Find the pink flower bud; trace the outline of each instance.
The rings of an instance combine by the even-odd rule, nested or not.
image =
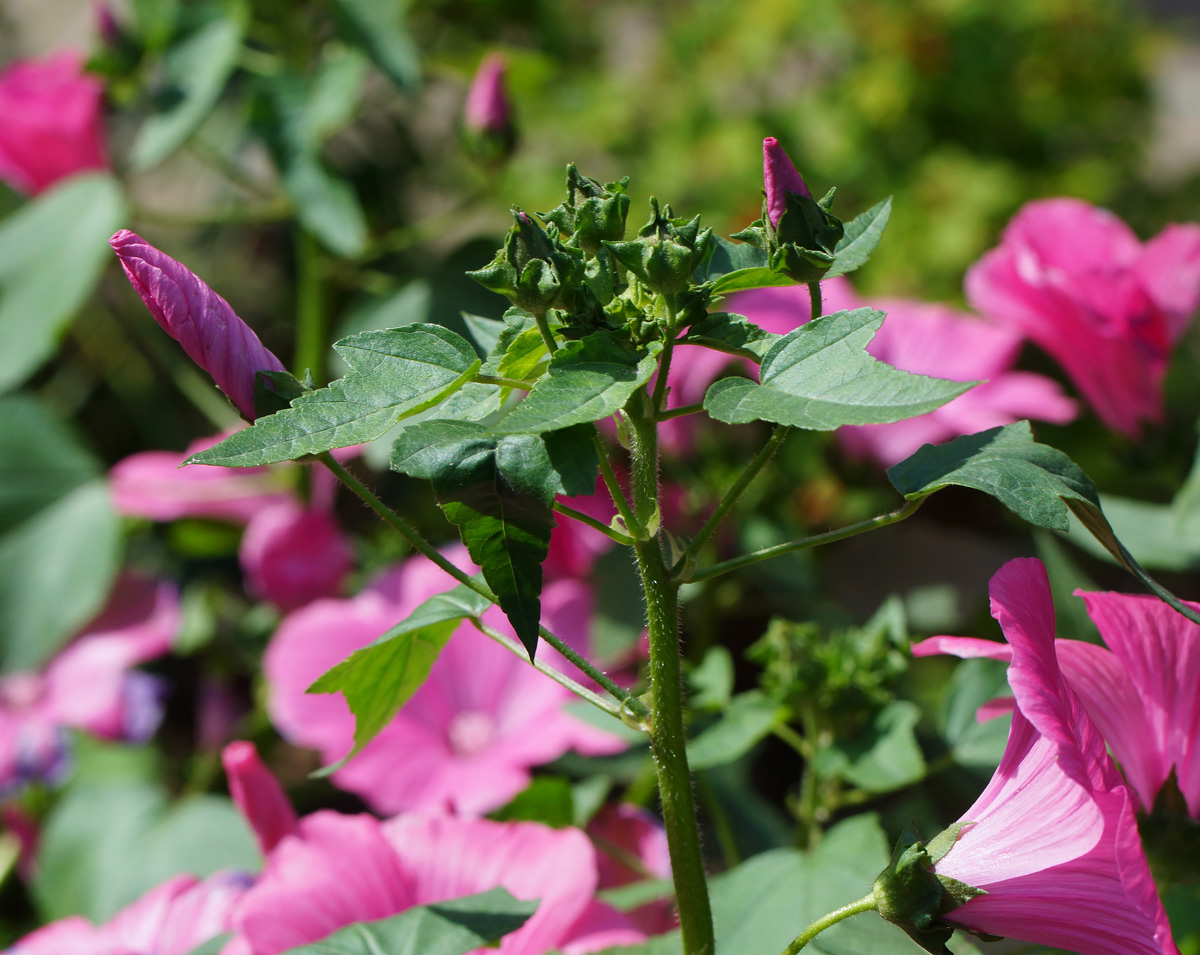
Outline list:
[[[297,826],[297,816],[287,796],[272,773],[261,760],[253,743],[237,740],[227,745],[222,752],[222,763],[227,776],[231,797],[254,832],[265,856],[283,839],[294,832]]]
[[[491,54],[482,61],[470,85],[464,108],[464,125],[470,132],[497,135],[503,134],[509,125],[511,118],[511,108],[505,84],[506,63],[498,54]]]
[[[250,592],[275,604],[287,612],[319,598],[337,596],[342,581],[352,566],[352,554],[349,546],[333,518],[324,512],[304,507],[292,500],[263,509],[248,523],[240,548],[239,558]]]
[[[769,220],[773,227],[778,225],[779,220],[786,208],[786,198],[789,193],[811,198],[811,195],[803,179],[776,138],[768,137],[763,140],[763,173]]]
[[[44,59],[17,61],[0,74],[0,179],[20,193],[38,194],[61,179],[88,170],[105,170],[109,166],[101,123],[103,84],[98,78],[83,73],[81,54],[65,49]]]
[[[121,230],[110,239],[110,244],[117,254],[130,281],[159,325],[179,342],[190,357],[211,376],[247,420],[255,419],[253,398],[255,375],[258,371],[284,371],[284,366],[262,343],[257,336],[234,312],[227,302],[183,265],[162,252],[131,231]]]

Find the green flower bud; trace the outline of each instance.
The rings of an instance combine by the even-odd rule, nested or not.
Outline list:
[[[652,197],[650,201],[652,210],[649,222],[639,230],[638,239],[624,242],[604,242],[605,246],[617,260],[641,280],[649,289],[664,295],[675,295],[687,287],[694,273],[712,254],[715,244],[711,229],[700,229],[699,216],[689,220],[672,218],[669,204],[660,209],[657,199]]]
[[[567,199],[555,209],[540,216],[546,221],[555,224],[563,235],[571,237],[572,241],[589,256],[597,255],[604,241],[618,241],[624,238],[630,201],[625,193],[629,177],[602,185],[597,181],[580,174],[573,163],[567,166]]]
[[[536,220],[518,209],[513,209],[514,225],[506,236],[504,245],[489,265],[467,274],[485,287],[507,297],[517,305],[534,315],[540,315],[552,308],[571,303],[584,278],[584,263],[582,253],[566,247],[559,241],[557,227],[543,229]]]

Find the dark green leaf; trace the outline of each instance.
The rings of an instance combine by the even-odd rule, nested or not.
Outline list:
[[[680,343],[699,345],[760,362],[781,336],[766,331],[751,323],[743,316],[725,312],[710,313],[700,321],[692,324]]]
[[[914,703],[894,700],[878,713],[872,723],[850,739],[837,741],[818,755],[817,768],[822,776],[836,776],[867,792],[879,793],[892,791],[919,781],[925,773],[925,763],[914,732],[921,713]]]
[[[334,0],[334,4],[353,36],[364,45],[377,65],[402,88],[412,90],[420,83],[420,69],[418,52],[404,24],[407,3],[402,0]]]
[[[471,337],[479,348],[481,355],[488,356],[496,346],[501,334],[508,324],[504,321],[471,314],[463,311],[461,316]]]
[[[724,296],[736,292],[768,287],[786,287],[798,284],[795,279],[782,272],[763,266],[764,267],[747,268],[725,274],[714,282],[712,292],[714,296]]]
[[[304,139],[315,148],[350,123],[359,104],[369,64],[363,54],[356,49],[330,42],[322,47],[320,64],[308,95],[303,118]]]
[[[734,424],[763,420],[814,430],[832,430],[842,425],[893,422],[929,412],[969,389],[974,382],[954,382],[901,371],[875,359],[864,349],[882,323],[885,313],[866,308],[829,314],[805,324],[778,340],[763,359],[759,384],[744,378],[725,378],[710,386],[703,407],[715,419]]]
[[[1007,743],[1010,719],[1001,717],[982,722],[976,718],[979,707],[999,697],[1012,696],[1007,679],[1007,664],[1001,661],[982,659],[969,659],[957,663],[943,693],[943,704],[940,722],[943,734],[957,764],[991,773],[999,763]]]
[[[399,420],[436,405],[468,382],[482,364],[469,342],[441,326],[416,324],[401,328],[366,332],[341,341],[334,346],[353,371],[330,385],[296,399],[291,408],[262,419],[210,449],[193,456],[187,462],[241,467],[279,462],[371,440],[381,435]]]
[[[688,697],[688,705],[698,710],[711,709],[724,709],[729,706],[734,684],[734,664],[732,655],[726,647],[718,644],[709,648],[698,666],[694,667],[688,676],[688,682],[692,691]]]
[[[846,224],[843,237],[836,246],[834,263],[824,277],[828,279],[856,270],[864,264],[878,244],[890,218],[892,198],[889,197]]]
[[[386,726],[424,681],[441,650],[464,618],[478,618],[491,603],[463,585],[424,601],[402,622],[393,627],[368,646],[358,650],[317,679],[307,691],[311,693],[342,693],[356,720],[354,749],[338,765],[353,757]]]
[[[490,818],[500,821],[531,821],[558,828],[574,825],[575,810],[572,786],[565,777],[544,775],[534,778],[528,787],[511,800],[508,804],[490,814]]]
[[[744,242],[736,242],[721,236],[715,236],[715,247],[706,267],[699,270],[693,278],[697,283],[715,280],[729,273],[748,269],[765,267],[767,262],[766,253],[752,244]]]
[[[1197,569],[1200,565],[1200,539],[1193,521],[1182,520],[1179,512],[1174,505],[1152,503],[1114,495],[1101,494],[1099,499],[1105,515],[1116,534],[1140,564],[1159,570],[1179,572]],[[1072,534],[1071,541],[1090,554],[1112,562],[1117,560],[1101,542],[1089,536]]]
[[[106,241],[123,223],[128,212],[118,182],[109,175],[89,174],[73,177],[33,200],[0,223],[0,392],[21,383],[54,352],[59,336],[89,296],[112,255]]]
[[[595,493],[598,474],[598,455],[595,439],[595,427],[591,424],[582,424],[541,434],[553,473],[557,476],[556,493],[569,497],[591,495]]]
[[[424,906],[414,906],[397,915],[371,922],[360,922],[338,930],[323,940],[288,950],[284,955],[423,955],[459,955],[472,950],[491,946],[504,936],[520,928],[536,910],[537,901],[518,901],[502,888],[495,888],[485,893]]]
[[[224,933],[199,946],[187,954],[190,955],[218,955],[222,951],[224,947],[233,937],[233,933]]]
[[[242,4],[230,4],[220,15],[182,41],[168,49],[163,58],[163,68],[167,79],[181,97],[170,109],[147,118],[131,149],[130,160],[135,169],[144,169],[158,164],[176,150],[196,129],[212,110],[237,64],[247,17]]]
[[[687,748],[689,764],[695,769],[706,769],[732,762],[746,753],[779,723],[782,715],[780,705],[757,690],[735,696],[728,708],[718,721],[689,742]]]
[[[607,418],[621,408],[636,389],[645,384],[654,373],[661,344],[653,343],[640,351],[629,350],[610,333],[601,330],[581,340],[565,344],[554,354],[546,373],[513,411],[502,420],[496,430],[505,433],[540,433]]]

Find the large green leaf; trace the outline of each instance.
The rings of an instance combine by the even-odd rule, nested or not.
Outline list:
[[[353,757],[384,728],[426,679],[439,653],[464,618],[478,618],[492,604],[464,585],[428,599],[418,606],[409,617],[386,632],[373,643],[357,651],[322,675],[307,690],[311,693],[342,693],[356,720],[354,748],[339,765]]]
[[[715,280],[712,291],[715,296],[725,296],[735,292],[772,287],[784,287],[796,285],[797,281],[785,274],[765,266],[742,269],[728,273]]]
[[[216,18],[167,50],[163,58],[163,69],[167,79],[180,98],[169,109],[148,118],[139,132],[131,151],[130,160],[135,169],[143,169],[156,165],[170,155],[189,137],[212,110],[237,64],[247,17],[243,5],[231,3],[224,6]]]
[[[1036,526],[1066,532],[1070,526],[1069,515],[1073,515],[1118,562],[1138,578],[1149,590],[1190,620],[1200,623],[1200,614],[1186,605],[1150,577],[1117,537],[1104,514],[1095,486],[1083,471],[1062,451],[1034,442],[1028,421],[1021,422],[958,438],[939,446],[925,445],[913,455],[888,470],[890,482],[909,500],[919,500],[951,484],[973,488],[997,498],[1016,514]]]
[[[826,777],[838,777],[865,791],[875,793],[892,791],[919,781],[925,775],[925,761],[913,731],[921,715],[916,705],[908,701],[898,700],[890,703],[877,714],[872,723],[849,739],[836,741],[820,753],[816,764],[819,773]]]
[[[636,389],[647,382],[657,368],[656,359],[662,345],[655,343],[639,351],[630,350],[607,331],[598,331],[581,340],[564,344],[552,357],[546,373],[513,411],[500,422],[496,430],[505,433],[540,433],[607,418],[622,407]]]
[[[75,440],[64,423],[31,397],[20,395],[0,398],[0,479],[0,670],[31,670],[45,661],[102,606],[118,568],[120,552],[119,522],[111,508],[101,466]]]
[[[948,381],[902,371],[875,359],[864,349],[884,320],[884,313],[867,308],[832,313],[801,326],[780,339],[763,358],[759,384],[744,378],[725,378],[711,385],[705,397],[704,408],[715,419],[734,424],[763,420],[813,430],[831,430],[843,425],[893,422],[929,412],[969,389],[975,383]]]
[[[62,331],[91,294],[111,254],[106,240],[125,223],[126,205],[117,181],[108,175],[90,174],[71,178],[32,201],[0,223],[0,392],[21,383],[52,354]]]
[[[119,909],[170,876],[184,871],[203,877],[227,867],[255,871],[260,863],[260,852],[245,822],[227,798],[210,795],[193,796],[171,803],[164,789],[149,783],[97,782],[71,787],[49,815],[39,843],[37,873],[32,888],[41,915],[48,920],[79,914],[101,923],[111,918]]]
[[[453,332],[436,325],[416,324],[400,328],[365,332],[339,342],[334,346],[352,370],[345,377],[296,399],[289,408],[257,420],[252,427],[238,432],[214,447],[189,458],[187,462],[241,467],[273,463],[374,440],[403,418],[432,407],[467,383],[482,365],[470,343]]]
[[[334,0],[334,7],[340,14],[349,31],[367,50],[377,65],[403,89],[415,89],[420,81],[420,68],[418,51],[405,25],[404,18],[408,4],[405,0]]]
[[[826,279],[842,275],[857,269],[865,263],[878,244],[890,218],[892,198],[888,197],[845,225],[844,235],[835,248],[833,265],[825,275]]]
[[[517,900],[501,887],[486,892],[463,898],[411,908],[397,915],[371,922],[356,923],[339,930],[320,941],[288,950],[284,955],[424,955],[462,955],[466,952],[495,945],[500,938],[520,928],[536,910],[537,902]]]
[[[734,761],[744,755],[777,726],[783,716],[778,703],[758,691],[749,691],[735,697],[720,719],[689,742],[687,747],[689,764],[695,769],[707,769]]]

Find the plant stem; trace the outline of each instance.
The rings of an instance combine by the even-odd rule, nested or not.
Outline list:
[[[657,421],[663,421],[693,414],[703,411],[703,403],[696,403],[685,405],[672,409],[664,410],[657,415]]]
[[[856,914],[877,909],[877,902],[873,893],[863,898],[844,906],[826,915],[810,924],[784,951],[781,955],[795,955],[821,932],[835,924]]]
[[[646,601],[649,642],[649,675],[655,703],[650,736],[674,880],[684,955],[714,955],[714,934],[690,771],[687,759],[684,723],[677,584],[669,578],[657,534],[653,539],[636,541],[635,550]],[[644,528],[658,519],[658,464],[657,429],[650,395],[643,389],[633,395],[626,408],[633,431],[632,474],[635,516]]]
[[[609,526],[598,520],[586,514],[559,502],[555,502],[552,509],[557,512],[582,523],[598,531],[617,543],[627,546],[631,546],[635,543],[633,538],[614,530]]]
[[[637,519],[631,509],[624,492],[607,456],[607,452],[597,430],[594,436],[600,472],[613,502],[622,520],[632,535],[637,538],[641,533],[641,529]]]
[[[458,568],[425,539],[403,518],[382,501],[327,451],[316,456],[334,475],[414,548],[458,582],[493,603],[499,603],[498,598],[485,584]],[[650,710],[640,699],[618,686],[605,674],[558,637],[544,627],[539,627],[539,636],[560,653],[571,663],[621,703],[621,709],[643,723],[650,718]]]
[[[317,387],[324,384],[324,361],[329,343],[328,317],[324,304],[320,251],[315,238],[301,226],[297,225],[294,230],[296,281],[296,329],[293,365],[296,376],[302,380],[306,371],[310,372]]]
[[[549,325],[545,311],[534,314],[535,321],[545,343],[549,354],[552,355],[558,350],[558,344],[554,337]]]
[[[823,312],[823,306],[822,295],[819,282],[812,282],[807,284],[810,298],[811,316],[812,321],[822,316]]]
[[[742,472],[694,537],[689,546],[689,553],[694,557],[699,550],[716,529],[722,520],[748,486],[771,459],[790,432],[790,427],[778,426],[771,437],[757,455]]]
[[[913,514],[920,506],[924,499],[910,501],[899,510],[856,523],[837,530],[773,546],[696,571],[688,575],[685,582],[695,582],[708,579],[761,562],[774,557],[848,538],[904,520]]]
[[[668,379],[675,341],[676,329],[676,311],[674,303],[670,296],[666,296],[665,301],[668,314],[667,332],[658,368],[657,376],[651,404],[656,417],[664,411],[668,388]]]

